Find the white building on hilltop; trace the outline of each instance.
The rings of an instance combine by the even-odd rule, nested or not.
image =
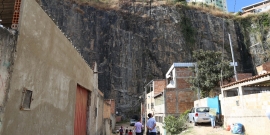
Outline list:
[[[253,4],[242,8],[243,15],[246,15],[254,13],[258,13],[265,12],[269,10],[270,10],[270,0],[266,0],[256,3]]]
[[[222,11],[227,12],[228,12],[227,5],[227,4],[226,0],[185,0],[188,2],[201,2],[206,4],[215,6],[221,9]]]

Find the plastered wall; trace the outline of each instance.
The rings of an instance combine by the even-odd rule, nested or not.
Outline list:
[[[102,124],[101,118],[94,118],[95,107],[99,106],[99,112],[101,112],[103,108],[103,97],[97,101],[98,90],[97,85],[97,77],[73,46],[50,18],[34,0],[22,0],[19,25],[19,32],[12,75],[10,82],[10,86],[8,98],[3,118],[2,129],[1,134],[5,135],[9,134],[16,135],[47,135],[51,134],[72,135],[74,131],[75,102],[77,83],[91,92],[89,109],[88,114],[89,118],[88,123],[88,133],[91,135],[96,135],[96,131],[91,128],[100,128]],[[32,91],[32,100],[30,109],[26,111],[20,110],[21,100],[23,95],[22,91],[24,88]],[[98,121],[97,125],[93,124]]]
[[[241,96],[231,97],[226,97],[222,99],[221,100],[222,115],[224,115],[224,126],[230,125],[233,123],[239,123],[243,124],[247,135],[269,135],[270,131],[269,126],[270,128],[270,119],[268,119],[266,115],[266,111],[270,106],[270,93],[260,93],[258,94],[253,94]]]
[[[16,46],[17,36],[18,35],[14,34],[7,29],[2,27],[0,27],[0,131],[1,133],[2,126],[3,114],[5,109],[7,97],[7,95],[9,92],[9,87],[12,70],[12,68],[14,57],[14,53]]]

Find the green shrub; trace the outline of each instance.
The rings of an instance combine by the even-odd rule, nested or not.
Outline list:
[[[182,114],[178,117],[177,117],[170,115],[165,117],[164,124],[166,126],[162,127],[164,128],[168,131],[166,132],[173,134],[171,135],[175,134],[179,134],[180,133],[186,128],[187,118],[188,111],[186,111],[186,112]]]

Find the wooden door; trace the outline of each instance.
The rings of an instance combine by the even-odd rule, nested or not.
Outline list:
[[[88,96],[88,91],[82,87],[78,85],[77,84],[76,97],[76,108],[75,113],[74,130],[74,135],[86,135],[87,131],[87,112],[88,104],[87,106]]]

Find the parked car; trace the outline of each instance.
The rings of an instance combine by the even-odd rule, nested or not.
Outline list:
[[[212,121],[210,121],[209,112],[209,107],[194,107],[194,109],[193,107],[188,115],[189,119],[189,122],[193,122],[195,127],[196,125],[197,127],[197,123],[207,123]]]
[[[134,126],[136,122],[136,120],[134,119],[130,119],[130,126]]]

